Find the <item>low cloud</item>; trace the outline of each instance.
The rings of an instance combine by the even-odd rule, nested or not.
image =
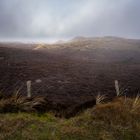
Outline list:
[[[108,35],[135,38],[140,38],[140,29],[139,27],[140,23],[140,19],[139,15],[140,11],[139,6],[140,8],[140,1],[136,0],[105,0],[101,1],[97,0],[64,0],[58,1],[60,0],[27,0],[1,0],[0,3],[0,39],[29,39],[33,40],[37,39],[54,38],[68,38],[80,35],[87,36],[104,36]]]

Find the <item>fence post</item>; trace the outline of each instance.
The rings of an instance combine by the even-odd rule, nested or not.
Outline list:
[[[31,98],[31,81],[27,81],[27,97],[30,98]]]
[[[120,94],[119,84],[118,80],[115,80],[115,88],[117,96],[121,95]]]

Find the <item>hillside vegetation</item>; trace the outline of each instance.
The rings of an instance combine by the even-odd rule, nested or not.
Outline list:
[[[139,97],[132,99],[128,98],[126,99],[122,97],[116,97],[113,101],[103,104],[99,104],[92,108],[78,114],[74,117],[69,119],[61,118],[56,118],[53,113],[46,113],[42,114],[34,113],[12,113],[0,114],[0,139],[3,140],[140,140],[140,101]]]
[[[24,96],[26,93],[26,81],[31,80],[32,82],[32,94],[37,95],[47,96],[48,99],[54,102],[66,104],[69,106],[73,104],[78,104],[94,98],[99,92],[103,94],[107,94],[110,96],[115,96],[114,84],[114,80],[118,80],[121,86],[125,91],[127,95],[134,96],[140,91],[139,83],[140,79],[140,40],[119,38],[115,37],[89,38],[83,37],[78,37],[74,39],[67,42],[64,42],[52,44],[36,44],[14,43],[0,43],[0,88],[4,94],[12,94],[17,87],[22,87],[21,91]],[[39,83],[35,82],[39,80]]]

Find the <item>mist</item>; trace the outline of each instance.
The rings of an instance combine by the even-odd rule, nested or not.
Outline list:
[[[139,6],[140,8],[140,1],[136,0],[105,0],[101,1],[97,0],[64,0],[59,1],[57,0],[39,0],[41,1],[35,0],[0,0],[0,7],[1,10],[0,15],[0,40],[30,40],[34,41],[41,40],[45,41],[49,40],[53,40],[68,39],[77,36],[115,36],[131,38],[140,38],[140,27],[139,29],[140,21],[140,16],[139,18],[140,11]]]

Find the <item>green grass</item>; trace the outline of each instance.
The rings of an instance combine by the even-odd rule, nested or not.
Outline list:
[[[58,118],[54,117],[54,115],[50,113],[46,113],[41,115],[34,113],[12,113],[0,114],[0,140],[140,140],[140,107],[137,105],[136,109],[133,109],[133,104],[136,99],[128,99],[124,102],[124,98],[117,98],[113,101],[108,103],[98,105],[93,108],[86,111],[70,119]]]

